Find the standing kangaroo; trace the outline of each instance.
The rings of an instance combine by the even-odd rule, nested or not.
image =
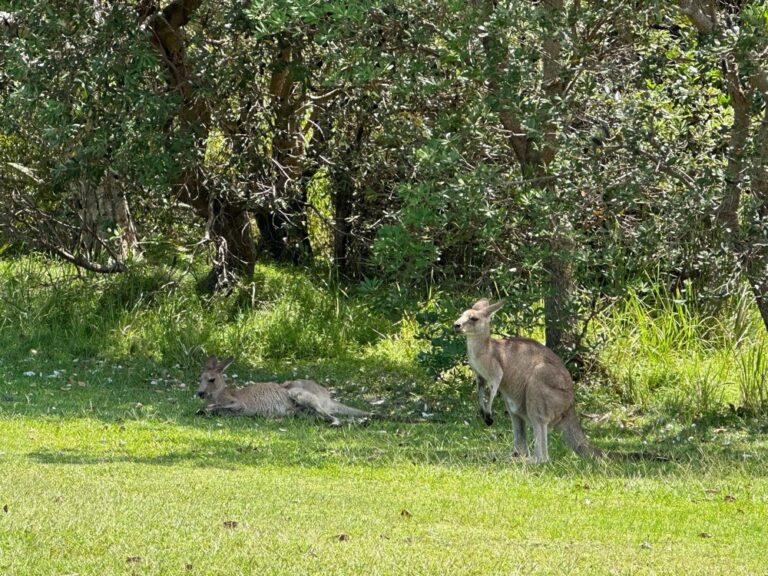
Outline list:
[[[558,356],[539,342],[526,338],[494,339],[490,337],[490,319],[502,307],[503,301],[489,306],[488,299],[481,299],[459,317],[454,324],[455,332],[466,335],[468,359],[476,377],[479,405],[485,424],[493,424],[492,405],[497,392],[501,393],[513,423],[514,447],[518,455],[529,456],[525,424],[530,424],[534,434],[534,462],[548,462],[548,432],[551,427],[559,427],[565,441],[574,452],[583,457],[602,457],[605,453],[591,445],[581,427],[575,409],[574,386],[569,373]]]
[[[230,357],[220,361],[214,356],[210,356],[203,369],[197,394],[205,403],[199,414],[221,413],[226,414],[239,414],[249,416],[289,416],[305,411],[312,411],[329,421],[333,427],[341,424],[335,416],[367,417],[369,413],[345,405],[332,399],[328,390],[313,380],[293,380],[281,383],[269,382],[255,383],[242,388],[232,389],[226,386],[224,372],[234,359]]]

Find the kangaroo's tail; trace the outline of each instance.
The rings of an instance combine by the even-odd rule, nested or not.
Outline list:
[[[592,445],[583,430],[580,423],[574,407],[572,406],[566,413],[559,425],[565,443],[578,455],[585,458],[601,458],[606,457],[606,453]]]
[[[335,415],[358,417],[365,417],[372,416],[370,412],[363,411],[346,405],[336,401],[331,401],[329,412]]]
[[[649,452],[627,452],[605,451],[599,449],[593,446],[585,434],[581,426],[577,415],[573,406],[566,414],[560,424],[562,432],[563,438],[570,448],[581,457],[592,458],[607,458],[617,461],[641,461],[645,460],[660,461],[668,461],[672,458],[666,455]]]
[[[613,460],[620,461],[654,461],[665,462],[673,460],[670,456],[651,452],[616,452],[613,451],[606,453],[606,456]]]

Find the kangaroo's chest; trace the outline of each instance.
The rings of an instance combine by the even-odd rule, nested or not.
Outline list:
[[[469,355],[469,364],[473,371],[478,375],[484,379],[488,381],[488,371],[484,365],[475,358]]]
[[[493,382],[499,380],[503,377],[503,369],[501,365],[494,356],[486,351],[477,351],[470,349],[468,351],[468,361],[470,366],[474,372],[488,382]]]

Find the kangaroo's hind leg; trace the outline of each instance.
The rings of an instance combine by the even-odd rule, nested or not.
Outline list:
[[[543,463],[549,461],[548,448],[548,423],[544,420],[532,417],[531,418],[531,423],[534,434],[534,453],[533,462],[538,463]]]
[[[523,418],[515,413],[516,407],[515,403],[510,398],[505,395],[503,395],[507,410],[512,421],[514,444],[514,455],[516,456],[529,457],[529,452],[525,427],[525,422]]]
[[[313,411],[329,422],[331,426],[340,426],[340,421],[326,410],[319,398],[314,394],[303,389],[299,388],[288,388],[288,393],[291,398],[298,406],[309,409]]]

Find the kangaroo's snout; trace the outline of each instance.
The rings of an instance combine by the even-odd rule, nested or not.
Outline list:
[[[453,326],[454,331],[458,333],[459,332],[460,332],[462,327],[460,323],[456,322]]]
[[[205,391],[198,391],[197,394],[198,397],[201,398],[205,398],[206,394]]]

